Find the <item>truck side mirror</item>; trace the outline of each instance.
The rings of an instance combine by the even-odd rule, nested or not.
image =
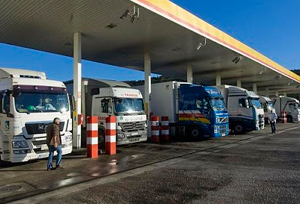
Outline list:
[[[71,112],[76,110],[75,103],[75,99],[73,95],[68,94],[71,108]]]

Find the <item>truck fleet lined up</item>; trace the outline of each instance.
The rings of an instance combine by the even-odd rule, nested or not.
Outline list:
[[[272,100],[265,96],[260,96],[253,92],[236,86],[226,85],[212,87],[193,84],[185,82],[170,81],[152,84],[151,101],[151,114],[158,116],[168,116],[171,130],[171,134],[183,136],[193,140],[208,137],[220,137],[228,135],[230,131],[239,134],[249,131],[263,129],[268,120],[268,114],[274,110],[279,117],[286,112],[288,122],[300,122],[300,116],[299,101],[293,97],[279,96]],[[62,82],[47,79],[45,73],[34,71],[18,69],[0,68],[0,160],[12,162],[25,162],[30,160],[48,157],[48,148],[46,142],[46,128],[56,116],[61,119],[60,128],[62,139],[62,151],[64,155],[72,152],[72,110],[72,105],[68,93],[73,95],[73,81]],[[84,116],[99,116],[99,134],[98,138],[100,149],[105,143],[105,119],[109,116],[117,116],[117,145],[129,144],[148,140],[148,119],[145,112],[143,98],[144,86],[131,87],[126,83],[108,80],[82,78],[82,112]],[[83,129],[87,126],[84,119]]]

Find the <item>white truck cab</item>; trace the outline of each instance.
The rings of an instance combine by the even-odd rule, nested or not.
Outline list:
[[[273,99],[274,103],[274,107],[278,116],[280,116],[283,111],[286,112],[287,116],[287,121],[290,122],[299,122],[300,120],[300,113],[299,104],[299,100],[296,99],[291,97],[281,96],[279,96]]]
[[[264,96],[261,96],[260,94],[259,99],[262,105],[262,107],[264,110],[264,114],[265,124],[268,124],[269,122],[269,117],[268,119],[270,112],[271,114],[271,111],[275,112],[275,109],[273,105],[273,101],[268,97]]]
[[[48,148],[46,142],[46,129],[56,116],[61,119],[60,128],[62,138],[62,151],[64,155],[72,152],[72,123],[69,99],[65,86],[62,82],[46,79],[46,73],[34,71],[18,69],[0,68],[0,155],[0,159],[4,161],[15,162],[25,162],[30,160],[44,158],[48,157]]]
[[[224,97],[226,106],[229,113],[229,126],[235,133],[239,134],[248,131],[264,129],[264,112],[259,101],[259,96],[255,93],[253,91],[249,91],[245,89],[236,86],[226,85],[219,85],[221,86],[216,86],[221,93]]]
[[[98,116],[98,133],[99,135],[98,140],[100,148],[105,144],[105,132],[106,118],[109,116],[117,116],[117,145],[129,144],[139,142],[147,141],[147,119],[144,107],[144,103],[142,95],[140,91],[130,87],[127,83],[110,80],[83,78],[82,81],[82,112],[84,116]],[[65,83],[70,93],[73,93],[73,81],[67,81]],[[86,125],[84,120],[83,128]]]

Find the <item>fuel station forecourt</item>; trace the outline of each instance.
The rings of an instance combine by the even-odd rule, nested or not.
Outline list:
[[[298,92],[300,77],[273,61],[197,17],[168,0],[138,0],[82,1],[78,0],[52,1],[37,1],[31,2],[23,0],[19,1],[0,1],[0,27],[1,33],[0,42],[9,44],[74,57],[73,67],[74,77],[73,87],[75,99],[76,111],[73,123],[73,148],[81,148],[81,126],[78,122],[78,117],[81,113],[81,82],[82,78],[81,61],[83,59],[143,71],[145,75],[144,97],[145,109],[148,118],[151,111],[151,73],[185,80],[190,83],[195,82],[212,86],[226,84],[241,86],[247,89],[251,89],[258,94],[268,96],[274,94],[278,95]],[[26,18],[30,24],[22,23]],[[256,80],[263,73],[264,77]]]

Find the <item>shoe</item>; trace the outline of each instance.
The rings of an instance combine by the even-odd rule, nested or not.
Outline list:
[[[47,171],[52,170],[56,170],[56,168],[54,167],[50,167],[52,168],[47,168]]]
[[[54,168],[59,169],[61,169],[61,167],[62,166],[58,165]]]

